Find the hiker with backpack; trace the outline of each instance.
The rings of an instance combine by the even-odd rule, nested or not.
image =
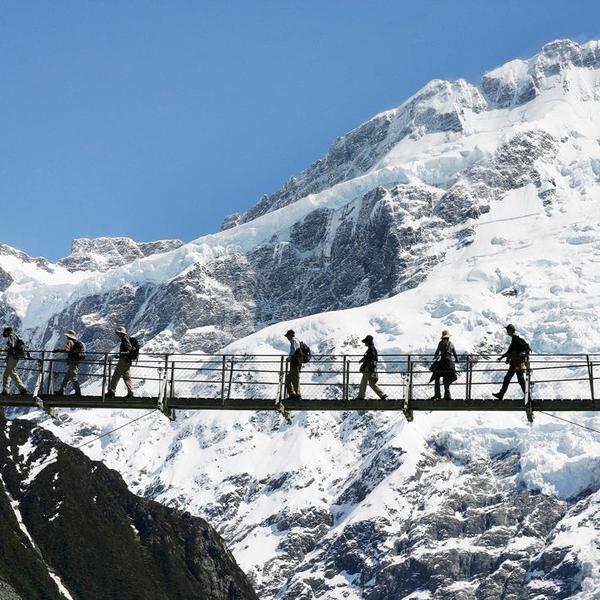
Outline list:
[[[443,380],[444,388],[444,400],[451,400],[450,386],[457,378],[455,362],[458,362],[458,357],[454,346],[450,340],[450,335],[447,330],[443,330],[442,334],[433,358],[433,362],[430,368],[432,372],[430,382],[434,380],[434,395],[431,400],[441,400],[440,378]]]
[[[303,363],[310,361],[310,349],[302,342],[297,339],[293,330],[288,330],[285,335],[286,339],[290,342],[290,347],[288,357],[289,368],[285,378],[285,385],[288,397],[291,399],[301,399],[300,382],[300,374]]]
[[[506,352],[496,360],[500,361],[504,360],[510,366],[504,378],[502,387],[500,391],[492,394],[497,399],[502,400],[515,373],[524,395],[526,391],[525,377],[524,374],[526,370],[531,349],[528,343],[522,338],[517,335],[514,325],[510,324],[506,326],[507,335],[511,336],[511,342]]]
[[[27,388],[21,379],[16,369],[19,359],[27,357],[27,352],[23,340],[14,332],[12,327],[5,327],[2,334],[6,341],[6,347],[3,352],[6,352],[6,366],[3,377],[2,395],[6,395],[10,394],[11,379],[16,384],[19,389],[19,393],[23,395],[28,393]]]
[[[362,374],[359,390],[358,400],[364,400],[366,396],[366,391],[367,383],[380,399],[384,400],[388,397],[377,384],[378,378],[377,368],[378,358],[378,354],[374,344],[374,340],[372,335],[367,335],[361,342],[367,346],[366,352],[359,362],[361,363],[360,371]]]
[[[114,332],[120,337],[120,346],[118,356],[118,361],[111,379],[108,390],[106,394],[107,397],[114,397],[119,380],[122,378],[127,388],[127,397],[130,398],[134,396],[134,393],[130,373],[130,369],[133,362],[137,357],[139,347],[136,340],[135,345],[131,342],[136,338],[129,338],[125,327],[121,326]]]
[[[79,376],[80,362],[85,360],[85,346],[78,338],[74,330],[68,330],[65,334],[67,340],[63,349],[56,350],[53,352],[61,352],[67,354],[67,370],[60,387],[56,394],[61,396],[65,394],[66,387],[71,381],[76,395],[81,397],[81,390],[79,380]]]

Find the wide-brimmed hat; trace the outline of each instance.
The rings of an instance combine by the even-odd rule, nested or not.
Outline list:
[[[362,343],[368,343],[373,342],[373,336],[369,334],[362,340]]]
[[[75,340],[77,340],[77,336],[75,331],[73,330],[67,330],[65,334],[66,337]]]
[[[442,340],[444,338],[449,338],[450,336],[450,334],[448,330],[443,330],[441,336]]]
[[[284,334],[284,337],[295,336],[295,331],[291,329]]]
[[[123,326],[121,326],[117,328],[116,331],[117,334],[127,334],[126,328]]]

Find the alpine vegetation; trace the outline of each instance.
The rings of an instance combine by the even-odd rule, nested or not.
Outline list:
[[[87,351],[117,351],[117,326],[139,339],[143,351],[291,355],[297,367],[286,383],[290,394],[310,399],[297,346],[301,340],[315,354],[366,354],[357,396],[392,396],[376,375],[387,353],[435,353],[444,366],[432,382],[433,397],[452,396],[461,382],[461,353],[504,353],[508,334],[529,345],[533,353],[600,353],[600,42],[552,41],[529,60],[514,60],[486,74],[479,84],[434,80],[397,108],[381,113],[335,141],[328,154],[241,215],[228,216],[221,231],[184,244],[173,240],[141,245],[127,239],[77,240],[72,256],[55,264],[0,246],[0,316],[35,348],[55,349],[67,331],[77,332]],[[532,427],[519,415],[465,413],[421,415],[412,424],[394,413],[298,413],[288,425],[276,413],[191,413],[172,423],[156,414],[85,448],[86,455],[118,471],[133,492],[208,520],[219,532],[262,599],[480,599],[593,600],[600,589],[600,527],[598,523],[600,435],[541,414]],[[70,412],[61,424],[33,415],[64,442],[77,444],[129,420],[124,411]],[[508,354],[508,372],[501,366],[496,395],[520,384],[523,369],[515,346]],[[600,417],[578,415],[579,423],[600,431]]]

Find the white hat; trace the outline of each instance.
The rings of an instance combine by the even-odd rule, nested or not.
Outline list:
[[[445,338],[449,338],[450,336],[450,334],[448,330],[443,330],[441,335],[442,339]]]
[[[117,334],[127,334],[126,328],[123,326],[121,326],[117,328],[116,331]]]
[[[66,330],[65,336],[73,340],[77,340],[77,336],[75,331],[73,330],[68,330],[67,332]]]

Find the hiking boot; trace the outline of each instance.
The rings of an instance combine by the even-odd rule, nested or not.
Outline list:
[[[58,389],[60,390],[57,390],[53,393],[57,396],[64,396],[64,390],[62,389]]]
[[[112,398],[115,396],[115,392],[111,390],[109,390],[105,393],[105,397]]]
[[[435,396],[433,396],[428,399],[432,401],[435,400],[441,400],[441,396],[433,395]]]
[[[496,399],[501,400],[503,399],[503,394],[500,392],[496,393],[492,393],[492,397],[493,395]]]
[[[2,390],[1,394],[4,395],[10,395],[10,394],[9,390],[3,389],[5,390]]]
[[[21,388],[19,392],[20,395],[25,395],[29,394],[29,390],[28,392],[27,388]]]
[[[126,394],[126,398],[134,398],[135,396],[133,392],[129,392]]]
[[[387,394],[385,394],[381,396],[380,399],[382,400],[386,400],[388,398]]]

